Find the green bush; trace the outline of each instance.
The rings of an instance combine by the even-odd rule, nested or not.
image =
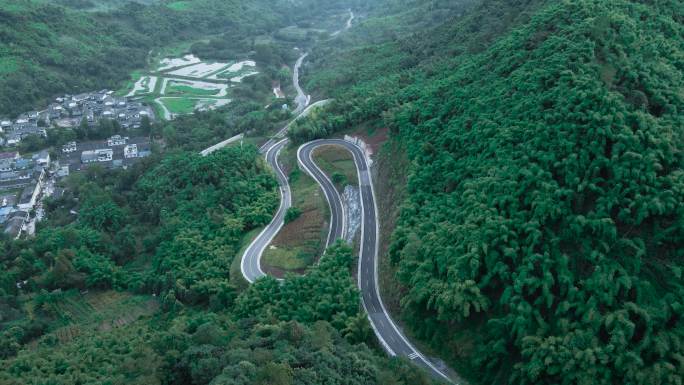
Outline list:
[[[289,223],[295,220],[301,216],[302,212],[300,208],[296,207],[290,207],[286,212],[284,219],[285,224]]]

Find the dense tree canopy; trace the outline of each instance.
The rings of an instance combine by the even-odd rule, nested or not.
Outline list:
[[[403,142],[412,161],[407,193],[389,254],[407,291],[402,301],[404,317],[415,332],[452,357],[469,365],[485,383],[544,384],[602,383],[677,384],[682,382],[682,242],[684,235],[683,133],[684,33],[682,7],[678,2],[601,1],[483,2],[457,23],[376,48],[356,48],[341,56],[351,58],[363,51],[369,64],[349,69],[320,59],[321,73],[313,76],[338,99],[324,114],[302,122],[290,135],[299,142],[362,124],[390,127],[394,140]],[[357,73],[361,81],[351,88],[332,91],[338,79]],[[418,62],[416,69],[403,65]]]
[[[326,109],[296,123],[288,135],[297,143],[358,127],[387,128],[409,160],[407,192],[387,252],[402,288],[401,312],[407,327],[477,384],[681,384],[684,370],[683,320],[684,145],[684,9],[678,1],[598,0],[483,0],[470,7],[446,1],[389,0],[362,6],[367,20],[354,30],[315,49],[304,72],[309,88],[322,97],[336,98]],[[264,278],[240,293],[229,271],[247,232],[269,222],[277,203],[277,186],[252,146],[237,146],[206,157],[177,150],[120,173],[93,168],[71,179],[68,196],[48,204],[50,221],[32,241],[4,242],[0,265],[0,381],[22,383],[47,379],[55,383],[161,383],[166,384],[329,383],[428,384],[422,372],[401,361],[378,358],[350,271],[354,260],[351,249],[338,243],[305,275],[280,281]],[[90,325],[81,337],[63,342],[58,331],[73,324],[73,298],[85,289],[98,292],[125,291],[149,296],[162,310],[107,333]],[[159,126],[170,148],[196,149],[215,138],[250,129],[263,134],[287,118],[288,114],[248,104],[235,104],[242,116],[226,122],[209,113]],[[197,52],[217,48],[219,55],[253,48],[253,42],[241,36],[232,45],[210,40],[192,46]],[[142,24],[134,29],[161,40],[180,30],[163,22],[156,28]],[[179,20],[180,27],[205,10],[231,6],[203,0],[195,13]],[[132,21],[156,11],[175,16],[173,9],[128,5],[138,11]],[[205,33],[227,20],[218,12],[198,25]],[[241,17],[263,10],[255,4],[229,22],[248,24]],[[265,23],[294,22],[295,18],[274,16]],[[258,54],[265,58],[279,55],[260,45]],[[250,35],[262,32],[267,26],[245,26]],[[1,16],[11,21],[18,13],[9,8]]]
[[[403,360],[386,358],[375,345],[371,328],[359,305],[359,295],[351,274],[354,259],[351,248],[341,243],[332,247],[304,277],[290,277],[282,284],[273,279],[263,279],[239,293],[230,269],[247,232],[270,221],[277,204],[276,185],[254,145],[232,146],[204,157],[192,152],[174,150],[162,157],[155,157],[122,172],[93,168],[68,178],[69,195],[48,204],[48,224],[30,241],[9,241],[3,245],[0,276],[0,383],[15,384],[36,383],[73,384],[303,384],[368,384],[425,385],[433,383],[426,373]]]

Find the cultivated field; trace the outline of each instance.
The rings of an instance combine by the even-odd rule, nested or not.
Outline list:
[[[129,86],[126,96],[131,97],[139,97],[155,105],[159,115],[165,119],[172,119],[178,115],[189,114],[199,110],[215,109],[231,102],[231,89],[248,77],[259,73],[256,69],[256,63],[250,60],[230,63],[218,62],[205,62],[193,55],[186,55],[179,57],[173,57],[161,59],[153,70],[147,73],[136,73],[134,79]]]

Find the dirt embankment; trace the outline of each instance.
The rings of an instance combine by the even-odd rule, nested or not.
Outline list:
[[[388,310],[397,321],[400,308],[399,303],[405,289],[399,285],[395,277],[396,268],[390,264],[388,252],[392,234],[395,228],[399,212],[400,206],[404,199],[407,180],[407,172],[409,164],[405,150],[401,144],[390,139],[381,146],[375,141],[376,150],[375,162],[372,169],[377,202],[380,225],[379,264],[379,284],[383,300]]]

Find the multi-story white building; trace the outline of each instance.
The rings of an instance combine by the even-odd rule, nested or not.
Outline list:
[[[97,149],[95,150],[91,150],[83,151],[81,155],[81,162],[85,164],[87,163],[100,162],[105,162],[113,160],[113,149]]]
[[[71,153],[76,151],[77,149],[77,145],[75,141],[72,141],[62,146],[62,152],[65,153]]]
[[[137,158],[138,156],[138,151],[137,144],[131,144],[124,147],[124,158]]]
[[[109,147],[125,145],[128,142],[129,138],[127,137],[123,137],[119,135],[114,135],[107,140],[107,144]]]

